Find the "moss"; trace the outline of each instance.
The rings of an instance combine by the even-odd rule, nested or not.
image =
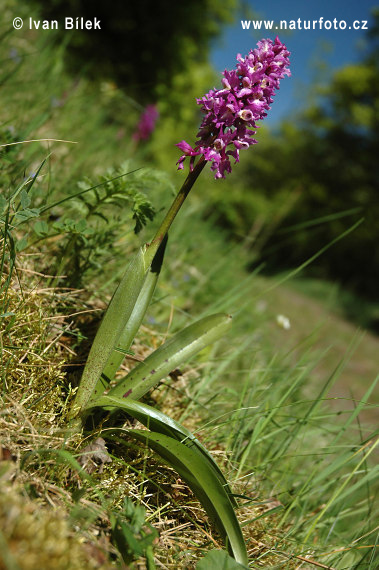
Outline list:
[[[24,570],[38,570],[50,568],[57,570],[75,570],[109,568],[109,564],[101,562],[101,551],[98,552],[98,560],[90,556],[84,542],[83,537],[73,531],[64,512],[31,501],[26,496],[8,488],[6,493],[0,491],[0,522],[1,532],[0,539],[2,543],[0,550],[0,569],[17,568]]]
[[[65,323],[63,318],[50,318],[57,304],[51,292],[40,293],[32,289],[28,290],[19,286],[15,279],[7,292],[7,312],[15,314],[3,319],[1,332],[3,364],[1,368],[1,383],[2,393],[11,395],[12,400],[21,403],[26,403],[29,408],[48,415],[51,422],[55,415],[61,412],[65,400],[63,367],[67,359],[67,354],[59,341],[61,337]]]

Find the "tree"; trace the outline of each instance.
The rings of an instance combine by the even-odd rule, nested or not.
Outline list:
[[[111,4],[96,0],[32,0],[40,8],[41,18],[63,22],[69,15],[76,23],[76,18],[86,20],[99,19],[101,30],[74,30],[69,39],[67,47],[67,63],[73,72],[85,72],[96,79],[103,78],[115,81],[119,87],[124,88],[141,102],[151,102],[156,98],[158,85],[171,85],[175,75],[193,65],[200,64],[207,61],[210,43],[218,36],[223,24],[231,21],[237,0],[233,0],[225,4],[214,0],[194,0],[187,2],[140,0],[133,2],[122,0],[114,0]],[[61,25],[58,31],[62,40],[67,40],[68,32]]]
[[[223,223],[240,235],[250,231],[253,220],[258,216],[265,217],[270,233],[259,260],[274,270],[297,266],[349,229],[359,218],[365,218],[360,226],[325,253],[309,268],[308,272],[322,278],[334,279],[355,292],[372,299],[377,298],[379,275],[379,199],[378,195],[379,179],[378,159],[379,151],[379,62],[377,43],[379,23],[377,14],[376,34],[372,34],[365,57],[359,64],[345,66],[336,72],[316,104],[306,110],[297,120],[284,123],[278,136],[267,136],[255,147],[248,160],[241,162],[240,169],[243,182],[228,199],[231,209],[226,213],[225,205],[215,204]],[[285,201],[296,197],[294,205],[286,210]],[[285,213],[282,218],[273,218],[273,211]]]

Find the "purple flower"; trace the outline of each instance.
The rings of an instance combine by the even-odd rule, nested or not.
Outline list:
[[[280,80],[286,75],[290,76],[289,63],[289,53],[277,36],[275,41],[268,39],[260,40],[256,49],[250,51],[245,58],[238,54],[236,69],[231,71],[224,70],[222,81],[223,88],[219,90],[212,90],[203,97],[197,100],[197,104],[201,106],[204,117],[197,135],[198,139],[193,148],[184,140],[176,145],[185,153],[178,159],[178,169],[182,169],[185,158],[190,157],[190,170],[192,170],[196,156],[203,155],[206,160],[211,162],[211,170],[215,172],[215,178],[225,178],[225,172],[230,173],[232,168],[230,158],[234,158],[235,162],[239,162],[239,153],[241,149],[249,147],[257,142],[253,137],[258,127],[256,121],[265,118],[273,100],[275,89],[279,89]]]
[[[152,104],[148,104],[144,110],[141,116],[136,130],[133,135],[133,140],[137,141],[142,140],[146,140],[149,138],[155,127],[156,120],[158,119],[159,114],[156,105]]]

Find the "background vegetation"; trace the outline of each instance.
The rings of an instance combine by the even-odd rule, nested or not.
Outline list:
[[[116,1],[109,19],[107,6],[90,4],[94,14],[106,21],[105,34],[96,47],[86,34],[17,33],[8,28],[14,13],[30,15],[30,3],[7,0],[3,19],[1,57],[0,130],[1,146],[1,248],[2,390],[0,468],[4,492],[0,496],[2,567],[40,568],[55,556],[57,568],[91,567],[194,567],[200,557],[220,542],[184,484],[148,454],[133,447],[123,456],[116,441],[107,447],[112,461],[79,470],[85,442],[62,435],[65,415],[101,313],[123,271],[124,261],[142,241],[148,241],[182,177],[174,169],[179,139],[193,140],[199,118],[194,99],[218,81],[207,61],[209,42],[234,14],[234,3],[223,9],[218,2],[179,4],[143,2],[127,8]],[[162,384],[149,398],[196,431],[222,464],[241,498],[239,514],[253,567],[310,568],[377,568],[374,500],[376,495],[375,438],[371,425],[376,421],[377,336],[360,332],[341,316],[377,330],[377,155],[378,60],[375,28],[363,62],[339,70],[314,104],[274,133],[261,129],[258,144],[225,182],[216,182],[204,171],[170,237],[159,289],[133,353],[142,359],[170,333],[206,314],[222,310],[234,315],[233,333]],[[132,137],[145,103],[156,103],[161,116],[149,141],[137,143]],[[36,17],[59,18],[58,13],[83,14],[84,3],[35,2]],[[15,144],[29,139],[65,139],[78,144],[51,142]],[[284,328],[281,316],[289,318],[291,329]]]

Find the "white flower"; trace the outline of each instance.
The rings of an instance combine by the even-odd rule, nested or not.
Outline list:
[[[277,325],[286,330],[288,330],[291,328],[291,324],[289,319],[285,316],[280,314],[281,315],[277,315],[276,320]]]

